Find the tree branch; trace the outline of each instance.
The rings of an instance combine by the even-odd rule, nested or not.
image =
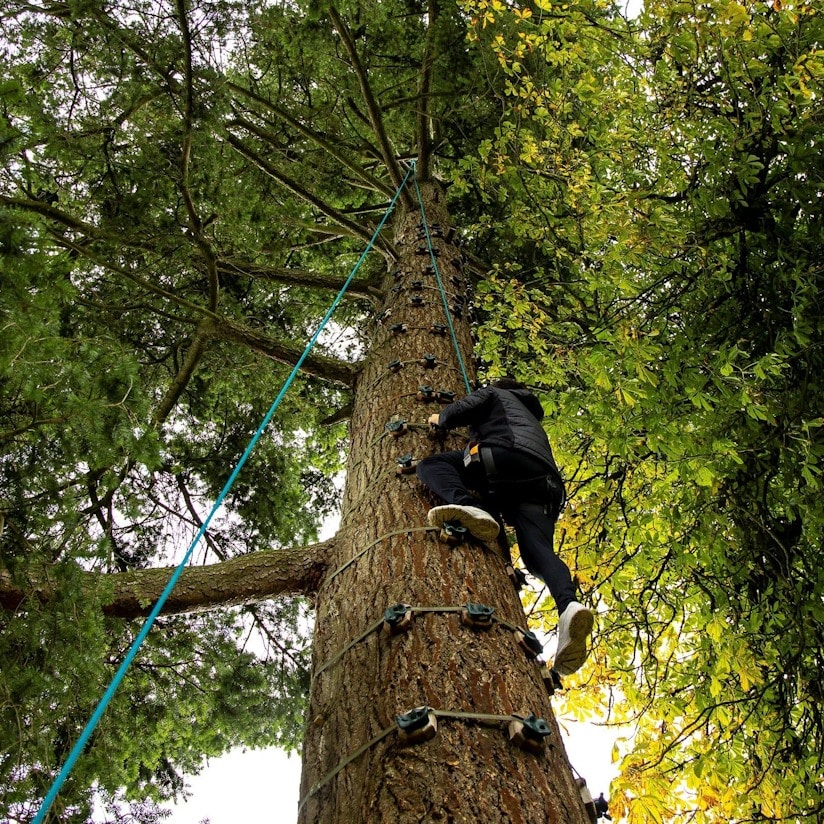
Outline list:
[[[189,567],[183,571],[176,586],[163,607],[161,615],[196,612],[215,608],[249,603],[286,595],[313,595],[326,569],[326,559],[331,552],[336,538],[306,547],[259,551],[207,566]],[[85,572],[83,587],[87,593],[105,592],[101,605],[104,613],[113,617],[132,619],[148,615],[170,578],[174,568],[169,567],[108,574]],[[37,580],[31,580],[25,588],[18,586],[7,571],[0,569],[0,608],[9,611],[25,609],[27,600],[34,599],[46,604],[55,597],[58,588],[48,574]]]
[[[356,223],[309,192],[298,183],[276,169],[267,161],[247,146],[239,139],[230,133],[226,134],[230,144],[242,155],[260,168],[263,172],[271,177],[301,199],[315,208],[328,217],[347,234],[370,242],[372,235],[370,231]],[[395,255],[390,248],[379,242],[384,254],[394,259]]]
[[[307,270],[302,270],[286,267],[274,267],[233,258],[220,258],[217,262],[218,273],[222,276],[241,276],[291,285],[337,291],[343,286],[344,280],[338,277]],[[381,297],[381,292],[375,285],[369,282],[354,280],[347,289],[347,294],[369,299],[373,301]]]
[[[19,209],[37,214],[82,234],[86,237],[102,240],[115,241],[123,245],[145,251],[156,251],[156,244],[134,242],[120,234],[116,235],[102,230],[92,224],[83,221],[43,201],[10,197],[6,195],[0,194],[0,203],[14,209]],[[77,247],[79,251],[83,252],[81,247]]]
[[[183,363],[173,381],[160,402],[153,418],[153,425],[160,428],[171,412],[194,374],[197,367],[212,335],[213,323],[210,318],[203,318],[200,322],[189,346]]]
[[[432,81],[432,68],[434,60],[435,29],[438,19],[440,8],[437,0],[429,0],[428,7],[428,25],[424,48],[419,85],[419,94],[421,103],[418,109],[417,135],[418,149],[417,174],[421,182],[429,179],[431,158],[430,123],[430,96]]]
[[[390,187],[339,151],[335,145],[294,117],[280,107],[248,89],[231,82],[227,84],[229,88],[247,97],[263,106],[289,125],[311,140],[343,166],[348,169],[370,187],[385,194],[391,198],[395,192]],[[248,123],[242,118],[237,118],[241,125]]]
[[[285,364],[294,366],[301,357],[303,350],[291,344],[268,337],[251,328],[240,326],[225,318],[216,318],[212,333],[214,338],[241,344]],[[310,354],[302,361],[301,370],[310,375],[347,387],[351,387],[358,366],[338,359],[320,354]]]
[[[372,129],[378,141],[383,161],[396,189],[400,188],[404,177],[383,123],[381,112],[370,85],[365,68],[362,63],[350,31],[333,5],[329,5],[329,14],[333,24],[341,39],[350,59],[352,67],[356,74]],[[411,211],[416,207],[408,190],[404,189],[401,197],[407,209]]]
[[[320,426],[332,426],[340,422],[350,419],[354,408],[354,404],[350,402],[320,421]]]
[[[166,289],[162,288],[124,268],[113,264],[108,260],[92,252],[89,247],[79,245],[63,237],[55,237],[55,242],[67,249],[71,250],[106,269],[122,276],[142,287],[148,293],[164,297],[172,303],[191,310],[198,316],[217,318],[215,314],[207,308],[180,297]]]
[[[177,8],[184,48],[185,68],[183,123],[183,137],[180,162],[181,174],[180,189],[191,225],[193,238],[203,254],[207,265],[209,292],[209,309],[213,312],[217,312],[219,296],[219,282],[215,262],[215,254],[203,234],[204,223],[197,212],[189,185],[192,138],[194,96],[191,37],[186,13],[185,0],[177,0]]]

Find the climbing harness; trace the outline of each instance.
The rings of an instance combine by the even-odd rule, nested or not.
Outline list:
[[[174,588],[200,540],[220,507],[304,362],[310,353],[372,247],[394,208],[399,197],[415,169],[415,163],[411,162],[406,174],[366,247],[303,351],[220,492],[181,561],[172,574],[170,579],[123,659],[112,680],[47,793],[38,812],[33,820],[33,824],[43,824],[53,803],[96,727],[163,607]]]

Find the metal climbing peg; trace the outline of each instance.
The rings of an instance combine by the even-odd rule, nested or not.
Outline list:
[[[491,627],[493,623],[494,607],[476,603],[467,603],[461,611],[461,620],[464,625],[480,629],[487,629]]]
[[[443,542],[453,546],[457,545],[464,542],[468,538],[470,533],[466,527],[456,522],[452,522],[446,521],[442,526],[439,535],[439,539]]]
[[[575,779],[576,786],[578,786],[582,801],[591,822],[597,822],[598,816],[598,812],[595,803],[589,790],[585,778],[579,777]]]
[[[534,632],[526,630],[519,629],[515,630],[514,634],[517,642],[530,658],[537,658],[543,651],[543,646],[538,639]]]
[[[409,605],[400,603],[389,607],[385,610],[384,617],[383,628],[384,632],[390,635],[395,635],[408,630],[411,625],[413,614]]]
[[[414,458],[412,454],[406,454],[396,459],[396,474],[402,475],[415,474],[417,462]]]
[[[443,236],[443,231],[439,223],[433,223],[428,226],[430,236],[439,238]],[[426,240],[427,225],[423,223],[419,223],[417,229],[417,235],[419,240]]]
[[[518,591],[527,584],[527,575],[522,569],[514,567],[511,563],[506,568],[507,573],[514,586]]]
[[[522,719],[514,718],[509,725],[509,733],[510,741],[526,751],[539,754],[546,749],[546,738],[551,735],[551,728],[545,719],[531,714]]]
[[[541,676],[548,693],[551,696],[557,691],[563,690],[563,683],[560,675],[556,669],[552,668],[547,665],[543,665],[541,668]]]
[[[417,743],[429,740],[437,734],[437,720],[434,712],[428,706],[422,706],[413,709],[404,714],[395,716],[400,742],[404,744]]]
[[[396,419],[394,420],[390,420],[385,426],[386,431],[395,437],[400,437],[408,431],[407,422],[405,419]]]

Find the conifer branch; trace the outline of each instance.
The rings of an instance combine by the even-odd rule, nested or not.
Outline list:
[[[136,242],[120,234],[108,232],[77,218],[62,210],[55,207],[47,202],[34,199],[11,197],[0,193],[0,204],[39,215],[80,233],[86,237],[102,240],[115,241],[121,245],[146,251],[156,251],[156,245],[149,242]],[[82,253],[82,247],[77,247],[78,251]]]
[[[241,326],[226,318],[216,318],[211,333],[214,338],[240,344],[282,363],[294,366],[302,355],[303,349],[290,343],[269,337],[251,328]],[[301,372],[347,387],[351,387],[357,370],[357,366],[336,358],[316,353],[311,353],[302,361]]]
[[[350,171],[371,188],[392,197],[393,189],[341,152],[336,146],[321,135],[290,114],[281,107],[250,90],[230,82],[228,87],[261,105],[277,117],[312,141],[343,166]],[[245,126],[250,122],[244,118],[237,116],[238,124]],[[265,138],[266,130],[260,130],[260,136]]]
[[[358,81],[371,127],[377,139],[383,161],[396,189],[400,189],[404,176],[397,161],[395,152],[385,128],[380,108],[369,83],[366,70],[357,51],[351,32],[334,6],[330,4],[329,13],[331,20],[343,43]],[[415,205],[409,192],[404,188],[401,197],[407,209],[412,210]]]
[[[286,267],[274,267],[234,258],[219,258],[217,262],[218,273],[223,277],[245,277],[291,285],[335,291],[339,291],[345,282],[342,278],[317,272]],[[368,281],[353,280],[347,290],[347,295],[373,300],[380,298],[381,292],[375,284]]]
[[[153,417],[153,423],[155,427],[162,426],[174,407],[194,374],[207,347],[214,324],[210,318],[203,318],[199,324],[192,340],[188,348],[182,365],[158,406]]]
[[[260,169],[302,200],[312,206],[332,220],[342,230],[341,234],[346,234],[369,242],[373,236],[371,232],[348,218],[338,210],[333,208],[307,190],[296,181],[279,171],[270,163],[250,148],[237,137],[229,133],[227,137],[228,141],[238,153],[252,162]],[[377,243],[387,257],[394,258],[394,253],[388,245],[379,239]]]

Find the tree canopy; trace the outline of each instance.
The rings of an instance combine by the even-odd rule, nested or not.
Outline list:
[[[575,3],[411,2],[13,2],[3,10],[0,340],[0,578],[2,593],[2,817],[27,821],[138,627],[109,608],[117,577],[167,565],[192,535],[401,181],[403,160],[416,159],[419,177],[442,180],[473,276],[479,317],[477,353],[486,375],[515,374],[539,391],[571,497],[559,526],[560,548],[600,618],[591,662],[569,686],[563,712],[634,723],[635,737],[621,748],[621,775],[612,788],[614,818],[629,821],[815,821],[824,808],[821,668],[824,663],[821,334],[823,16],[814,3],[651,2],[633,19],[605,0]],[[86,820],[94,786],[122,804],[170,797],[181,790],[181,773],[233,745],[297,744],[307,678],[308,576],[276,600],[162,617],[62,795],[61,820]],[[290,393],[212,526],[198,561],[278,557],[316,543],[318,521],[338,504],[334,476],[345,467],[345,417],[380,281],[396,254],[386,233]]]

